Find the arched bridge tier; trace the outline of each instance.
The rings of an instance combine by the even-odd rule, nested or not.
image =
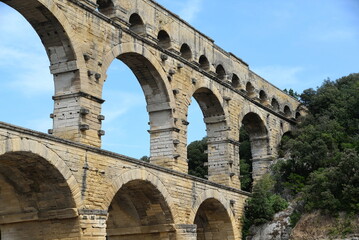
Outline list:
[[[115,59],[119,59],[129,67],[137,78],[144,92],[150,121],[150,158],[152,163],[174,170],[186,173],[188,168],[187,159],[187,116],[192,97],[199,103],[203,114],[208,136],[208,154],[209,180],[229,186],[239,187],[239,131],[246,113],[256,113],[257,121],[266,129],[260,137],[252,135],[251,143],[257,145],[255,154],[254,176],[260,176],[271,160],[277,156],[277,146],[283,134],[292,129],[296,122],[296,117],[304,114],[299,102],[286,94],[250,70],[248,64],[239,58],[215,45],[214,41],[195,29],[177,16],[151,0],[27,0],[13,0],[4,2],[21,13],[31,24],[37,32],[48,54],[51,72],[54,76],[55,93],[54,97],[53,128],[48,131],[55,136],[97,147],[101,147],[101,138],[105,133],[100,126],[105,117],[101,113],[101,105],[103,101],[102,90],[105,83],[107,70]]]
[[[51,72],[54,78],[54,95],[53,128],[46,135],[0,122],[0,237],[6,239],[42,239],[53,234],[58,239],[158,239],[240,239],[240,222],[244,202],[248,195],[239,190],[239,154],[240,130],[243,126],[249,134],[253,160],[253,179],[257,180],[277,156],[277,148],[283,135],[294,128],[298,119],[305,111],[298,101],[280,90],[250,70],[249,65],[241,59],[217,46],[214,41],[152,0],[0,0],[24,16],[38,34],[49,58]],[[100,127],[105,119],[100,108],[106,97],[102,93],[110,64],[117,59],[126,64],[135,75],[142,88],[146,101],[150,130],[150,164],[101,150],[101,138],[105,133]],[[187,149],[188,109],[192,99],[198,102],[206,125],[208,144],[208,181],[188,176]]]
[[[77,143],[0,122],[0,229],[1,239],[30,239],[34,240],[47,239],[50,235],[54,239],[145,239],[240,239],[241,220],[244,203],[249,194],[239,190],[221,185],[138,160]]]

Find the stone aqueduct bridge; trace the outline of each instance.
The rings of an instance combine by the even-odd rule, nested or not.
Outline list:
[[[298,117],[303,113],[299,103],[251,71],[245,62],[215,45],[213,41],[161,6],[149,0],[18,0],[1,0],[23,15],[31,24],[38,34],[47,52],[51,64],[50,69],[54,77],[55,88],[52,136],[0,123],[0,239],[147,239],[240,239],[241,219],[244,201],[250,195],[240,190],[239,171],[239,128],[244,125],[250,135],[254,167],[253,172],[255,180],[262,174],[277,155],[277,147],[283,134],[292,129]],[[146,163],[99,149],[102,135],[101,124],[105,117],[101,115],[102,89],[106,79],[106,71],[115,58],[123,61],[136,75],[146,98],[150,129],[151,163]],[[208,153],[209,181],[187,176],[187,114],[192,96],[198,102],[203,113],[208,135]]]

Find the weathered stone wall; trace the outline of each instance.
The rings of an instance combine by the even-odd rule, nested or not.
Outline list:
[[[145,239],[158,239],[159,234],[165,236],[164,239],[180,239],[181,234],[190,235],[196,239],[195,219],[199,210],[210,217],[207,221],[214,221],[212,228],[219,224],[227,224],[224,233],[218,228],[215,239],[239,239],[243,206],[248,194],[241,191],[157,166],[109,152],[64,140],[10,125],[0,123],[0,225],[2,237],[6,239],[24,239],[23,236],[31,236],[31,239],[45,239],[52,234],[59,239],[105,239],[106,232],[112,236],[126,236],[142,234]],[[206,201],[214,202],[216,206],[220,206],[221,211],[213,207],[213,203],[202,205]],[[220,214],[217,224],[214,214],[209,215],[214,211]],[[107,219],[113,219],[107,225],[112,229],[105,229]],[[204,232],[210,231],[204,228]]]
[[[6,3],[20,12],[33,26],[38,33],[48,53],[55,84],[55,105],[53,114],[54,126],[49,132],[56,136],[94,146],[101,146],[101,136],[106,133],[101,130],[101,124],[105,117],[101,115],[101,106],[103,102],[102,89],[107,76],[106,72],[111,63],[117,58],[129,66],[138,79],[144,92],[150,119],[151,149],[151,163],[187,173],[187,121],[188,109],[193,97],[199,104],[203,113],[209,140],[209,179],[225,185],[239,187],[239,130],[246,115],[256,113],[257,122],[262,128],[260,133],[254,129],[251,135],[254,160],[254,177],[259,177],[277,155],[276,148],[283,134],[291,130],[295,122],[295,118],[302,111],[298,102],[252,72],[247,63],[220,48],[210,39],[173,14],[154,2],[147,0],[98,1],[99,5],[89,0],[54,1],[34,0],[26,1],[14,0]]]
[[[263,174],[277,155],[277,147],[283,134],[292,130],[303,111],[298,101],[284,93],[254,73],[244,61],[214,44],[212,40],[155,2],[148,0],[104,0],[95,2],[91,0],[12,0],[4,2],[21,13],[30,23],[39,35],[50,60],[50,70],[54,77],[55,92],[54,96],[53,129],[49,130],[56,138],[11,126],[2,123],[0,131],[0,188],[0,232],[5,239],[22,239],[28,234],[34,239],[42,239],[51,233],[62,239],[103,239],[106,234],[112,239],[120,238],[133,239],[143,235],[148,239],[203,239],[207,237],[214,239],[240,239],[240,219],[246,194],[240,191],[239,170],[239,132],[242,125],[248,130],[252,146],[253,164],[253,176],[255,180]],[[135,74],[144,92],[150,121],[151,149],[151,164],[145,163],[98,149],[101,145],[101,138],[105,133],[100,126],[105,117],[101,113],[101,105],[107,97],[102,95],[107,69],[117,59],[123,61]],[[187,152],[188,108],[193,99],[199,103],[203,114],[208,136],[208,152],[209,182],[188,176]],[[48,226],[45,230],[40,230],[40,226]]]

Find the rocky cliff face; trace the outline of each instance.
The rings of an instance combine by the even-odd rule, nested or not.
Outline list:
[[[247,237],[247,239],[245,240],[289,240],[292,229],[290,226],[290,216],[294,210],[293,205],[290,205],[287,209],[278,213],[274,216],[274,220],[268,223],[264,224],[260,226],[255,226],[251,227],[250,231],[251,235]]]
[[[290,225],[290,215],[295,211],[292,203],[287,209],[276,214],[273,221],[263,225],[250,228],[251,234],[246,240],[359,240],[359,215],[349,216],[341,213],[338,217],[334,217],[323,215],[318,212],[302,215],[296,226],[292,229]]]
[[[322,215],[318,212],[307,214],[303,215],[300,220],[292,231],[290,239],[293,240],[324,240],[328,239],[332,240],[359,240],[359,215],[353,216],[348,216],[341,213],[338,217],[334,217]]]

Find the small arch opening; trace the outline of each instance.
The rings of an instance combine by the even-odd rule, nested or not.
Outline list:
[[[265,91],[261,90],[259,94],[260,99],[260,103],[264,105],[266,105],[268,100],[267,95]]]
[[[220,64],[219,64],[216,69],[216,73],[218,78],[221,80],[225,80],[226,76],[226,73],[224,67]]]
[[[296,112],[295,118],[297,119],[297,120],[301,118],[301,113],[300,112]]]
[[[276,111],[280,110],[279,109],[279,103],[278,102],[274,97],[271,102],[272,109]]]
[[[162,30],[160,31],[159,32],[157,37],[158,41],[158,45],[161,47],[165,49],[167,49],[171,47],[171,40],[169,35],[166,31]]]
[[[286,105],[284,108],[284,115],[287,117],[291,117],[292,113],[292,112],[289,107],[289,106]]]
[[[253,85],[249,82],[247,82],[246,87],[247,96],[252,97],[254,96],[254,93],[255,89]]]
[[[231,82],[232,87],[237,88],[235,89],[240,88],[240,81],[239,77],[235,74],[233,74],[232,79],[232,84]]]
[[[129,21],[130,25],[129,29],[134,32],[138,34],[142,34],[145,33],[145,27],[142,18],[136,13],[135,13],[131,15]]]
[[[114,14],[115,9],[112,0],[97,0],[96,2],[98,5],[98,11],[107,16],[113,14]]]
[[[186,44],[182,44],[180,51],[181,54],[181,58],[182,57],[187,60],[191,60],[192,58],[192,52],[190,47]]]
[[[199,60],[200,68],[201,68],[206,71],[209,71],[210,69],[210,65],[208,60],[206,56],[202,55],[203,56],[200,56]]]

